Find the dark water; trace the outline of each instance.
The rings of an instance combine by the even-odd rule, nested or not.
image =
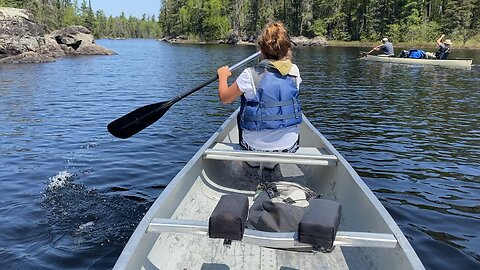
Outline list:
[[[218,101],[215,87],[208,87],[178,103],[157,123],[128,140],[118,140],[107,133],[106,126],[110,121],[139,106],[166,100],[209,78],[219,65],[235,63],[254,52],[255,48],[247,46],[206,46],[172,45],[149,40],[101,41],[100,44],[117,51],[120,55],[65,58],[49,64],[0,66],[0,261],[3,269],[110,269],[140,219],[167,184],[235,108],[238,104],[223,106]],[[349,161],[395,219],[428,269],[480,269],[480,90],[480,65],[469,70],[368,63],[356,60],[360,48],[309,48],[296,50],[296,57],[304,81],[301,88],[304,111],[313,123]],[[474,57],[474,63],[480,63],[480,51],[456,51],[456,57]]]

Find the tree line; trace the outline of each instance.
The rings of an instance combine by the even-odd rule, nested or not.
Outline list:
[[[158,22],[158,18],[154,15],[149,15],[145,14],[140,18],[129,16],[127,17],[123,11],[119,16],[106,16],[103,10],[93,11],[90,0],[83,0],[80,2],[74,0],[0,0],[0,6],[4,6],[11,7],[28,9],[34,14],[39,24],[48,32],[59,29],[66,26],[77,25],[81,25],[86,27],[93,33],[96,38],[156,38],[161,35],[160,26]]]
[[[279,20],[284,22],[293,36],[326,36],[329,40],[352,41],[376,41],[386,36],[395,42],[432,42],[443,32],[450,38],[464,44],[471,39],[480,42],[480,0],[162,0],[158,17],[147,15],[137,18],[132,16],[126,17],[124,13],[117,17],[108,16],[101,10],[94,12],[91,7],[90,0],[47,0],[0,0],[0,6],[7,6],[30,9],[48,32],[69,25],[82,25],[90,29],[97,38],[109,37],[116,38],[151,38],[183,36],[193,40],[212,40],[223,39],[233,36],[242,38],[255,37],[266,23],[273,20]]]
[[[374,41],[387,37],[396,42],[430,42],[437,39],[441,33],[445,33],[448,37],[465,42],[473,38],[480,40],[480,0],[223,0],[162,0],[159,22],[164,35],[187,35],[193,38],[210,39],[218,39],[232,34],[244,37],[257,34],[267,21],[276,20],[284,21],[293,36],[324,36],[331,40],[352,41]]]

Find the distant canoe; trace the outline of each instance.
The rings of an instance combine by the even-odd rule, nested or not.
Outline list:
[[[408,58],[390,57],[367,55],[359,59],[370,61],[380,62],[397,63],[405,64],[420,65],[432,65],[443,66],[451,68],[455,68],[470,69],[472,64],[472,59],[448,59],[444,60],[434,59],[420,59]]]

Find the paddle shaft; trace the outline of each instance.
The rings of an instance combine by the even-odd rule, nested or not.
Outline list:
[[[173,104],[210,84],[218,79],[218,73],[216,76],[185,92],[167,101],[152,104],[141,107],[115,120],[108,124],[107,128],[110,133],[116,137],[124,139],[128,138],[144,129],[155,122],[163,116]],[[257,52],[230,67],[229,70],[233,71],[241,66],[257,57],[261,52]]]
[[[178,95],[168,103],[172,105],[182,99],[190,95],[206,86],[210,84],[218,79],[218,73],[217,75],[190,90]],[[261,52],[259,51],[239,62],[230,67],[229,68],[230,71],[233,71],[247,63],[257,57]]]

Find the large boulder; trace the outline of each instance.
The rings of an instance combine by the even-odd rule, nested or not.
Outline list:
[[[299,46],[325,46],[327,45],[327,41],[325,37],[317,36],[311,39],[308,38],[303,36],[300,36],[296,37],[292,37],[291,40]]]
[[[325,37],[321,36],[316,36],[310,40],[310,46],[327,46],[328,44],[327,39]]]
[[[37,63],[50,62],[57,58],[67,54],[72,55],[111,55],[117,53],[96,44],[93,36],[89,30],[82,26],[70,26],[54,31],[49,34],[45,34],[43,29],[36,21],[33,15],[27,10],[21,9],[0,7],[0,63]]]
[[[303,36],[300,36],[296,37],[292,37],[291,40],[293,42],[298,46],[308,46],[308,44],[310,40],[309,38]]]
[[[61,49],[67,54],[76,55],[111,55],[116,53],[110,50],[100,46],[96,44],[93,36],[90,31],[86,27],[80,26],[70,26],[54,31],[49,35],[59,44]]]
[[[57,42],[55,38],[50,34],[46,34],[41,40],[41,49],[40,53],[44,54],[53,58],[58,58],[63,56],[66,54],[59,44]]]
[[[43,29],[37,24],[33,15],[28,11],[23,9],[7,8],[2,7],[0,10],[0,57],[15,55],[31,51],[36,52],[40,50],[40,47],[37,39],[44,34]]]
[[[116,54],[116,53],[108,49],[96,44],[92,44],[88,46],[82,46],[77,49],[73,54],[84,55],[112,55]]]
[[[90,31],[86,27],[80,26],[69,26],[59,30],[53,31],[51,35],[57,42],[58,44],[62,45],[62,44],[75,50],[76,50],[82,46],[88,46],[94,44],[94,40],[93,36]]]

